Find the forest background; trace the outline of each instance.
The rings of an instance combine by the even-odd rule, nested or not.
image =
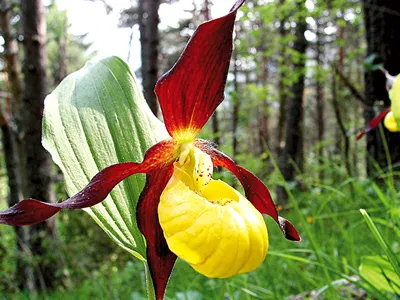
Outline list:
[[[390,105],[382,66],[394,76],[400,72],[400,2],[396,0],[306,0],[254,0],[247,3],[241,10],[236,24],[234,49],[224,102],[217,110],[202,133],[203,137],[211,140],[243,166],[255,172],[271,190],[278,207],[299,228],[303,241],[296,245],[283,240],[271,220],[266,219],[270,234],[270,252],[266,261],[257,271],[225,280],[208,279],[196,273],[184,262],[178,261],[167,291],[167,297],[174,299],[301,299],[310,297],[347,298],[351,296],[389,298],[400,293],[399,275],[390,258],[399,256],[399,197],[400,133],[389,133],[383,126],[369,133],[361,141],[356,141],[357,133],[382,110]],[[28,196],[52,202],[66,198],[62,175],[41,145],[41,117],[44,98],[70,73],[82,67],[86,61],[96,56],[86,35],[72,35],[67,12],[58,8],[56,1],[44,5],[41,0],[0,0],[1,63],[0,86],[1,162],[0,167],[0,208],[5,208]],[[26,228],[0,227],[0,299],[56,299],[61,298],[140,299],[146,296],[143,265],[112,243],[104,232],[82,211],[63,213],[50,222]],[[171,6],[181,1],[139,0],[119,11],[118,27],[131,29],[125,60],[131,62],[136,29],[140,34],[140,69],[134,71],[143,85],[144,95],[152,111],[161,116],[153,90],[156,80],[174,64],[197,25],[210,19],[214,0],[192,0],[184,19],[177,20],[174,26],[160,28],[159,6]],[[116,12],[111,0],[89,0],[101,4],[106,13]],[[236,186],[236,180],[220,169],[217,175]],[[362,207],[368,214],[359,212]]]

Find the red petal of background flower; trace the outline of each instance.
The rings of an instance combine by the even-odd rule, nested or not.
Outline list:
[[[158,212],[158,206],[161,194],[173,173],[173,163],[161,169],[158,169],[147,175],[146,185],[142,193],[137,206],[137,219],[139,228],[146,239],[147,243],[147,259],[157,299],[161,300],[163,298],[168,280],[176,260],[176,255],[170,251],[164,237],[162,229],[159,223]]]
[[[391,108],[389,107],[382,112],[375,118],[370,121],[369,122],[367,128],[363,130],[363,131],[359,133],[356,140],[358,141],[359,140],[368,132],[377,128],[387,114],[390,112]]]
[[[173,158],[176,143],[172,141],[163,141],[150,148],[146,153],[143,163],[135,163],[131,162],[116,164],[106,168],[96,174],[84,189],[70,198],[60,203],[47,203],[32,199],[23,200],[7,210],[0,212],[0,224],[5,224],[14,226],[31,225],[43,222],[57,213],[62,209],[79,209],[93,206],[103,201],[115,186],[124,179],[136,173],[147,173],[168,164]]]
[[[237,10],[246,0],[238,0],[227,15],[200,25],[190,40],[181,56],[173,68],[159,79],[155,88],[163,115],[165,124],[168,131],[171,136],[176,137],[185,129],[191,131],[195,136],[204,125],[217,107],[223,100],[223,96],[232,50],[233,43],[232,39],[233,29]]]
[[[199,148],[211,156],[214,166],[224,167],[230,171],[236,176],[243,186],[247,198],[260,213],[266,214],[272,217],[278,224],[285,237],[290,240],[296,241],[300,241],[301,239],[295,227],[287,220],[279,216],[274,203],[267,187],[253,174],[247,170],[237,165],[232,159],[216,149],[212,147],[211,143],[203,140],[196,140],[195,146]]]

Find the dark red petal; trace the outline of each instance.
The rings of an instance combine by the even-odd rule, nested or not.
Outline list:
[[[62,209],[57,207],[52,204],[42,202],[32,199],[26,199],[16,204],[10,208],[4,211],[0,212],[0,224],[4,224],[14,226],[33,225],[44,221],[48,219],[57,213]]]
[[[266,214],[272,217],[278,224],[282,232],[287,239],[295,241],[300,241],[301,239],[295,227],[287,220],[279,216],[269,191],[267,187],[253,174],[247,170],[237,165],[232,159],[216,149],[212,147],[211,143],[203,140],[196,140],[196,146],[211,156],[214,166],[224,167],[233,173],[241,183],[244,189],[247,198],[260,213]]]
[[[365,129],[363,130],[357,135],[356,140],[357,141],[361,140],[365,135],[366,134],[366,130]]]
[[[149,173],[155,169],[160,168],[170,163],[175,152],[175,142],[171,141],[163,141],[151,147],[146,153],[143,163],[135,163],[131,162],[116,164],[106,168],[96,174],[84,189],[70,198],[60,203],[47,203],[32,199],[23,200],[7,210],[0,212],[0,224],[5,224],[14,226],[31,225],[43,222],[57,213],[62,209],[79,209],[93,206],[103,201],[115,186],[124,179],[136,173]]]
[[[176,259],[176,255],[169,250],[167,243],[164,237],[162,229],[159,223],[158,212],[158,206],[161,194],[173,173],[173,163],[161,169],[159,169],[147,175],[146,185],[140,197],[137,207],[137,219],[139,228],[146,239],[147,245],[147,259],[156,295],[157,300],[163,299],[167,283]]]
[[[223,100],[223,96],[233,45],[232,34],[237,11],[246,0],[238,0],[227,15],[200,25],[190,40],[181,56],[172,69],[161,77],[157,83],[155,89],[162,111],[166,128],[171,136],[176,137],[184,130],[189,130],[193,135],[197,134],[207,121],[217,107]]]
[[[367,127],[361,132],[358,135],[356,140],[358,141],[359,140],[368,132],[377,128],[387,114],[390,112],[391,108],[389,107],[380,113],[377,117],[373,119],[369,122]]]

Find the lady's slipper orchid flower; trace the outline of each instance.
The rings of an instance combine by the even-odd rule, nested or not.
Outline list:
[[[387,81],[386,87],[389,93],[389,97],[391,101],[391,106],[383,111],[375,118],[369,122],[367,128],[360,133],[357,137],[357,140],[361,139],[366,133],[377,128],[382,121],[384,125],[389,131],[394,132],[400,132],[400,76],[398,75],[395,77],[390,75],[387,70],[383,69],[382,70],[386,77]]]
[[[138,225],[147,242],[147,258],[157,298],[162,300],[167,282],[177,257],[186,261],[197,271],[209,277],[222,278],[254,270],[263,262],[268,250],[268,236],[266,226],[261,214],[269,214],[279,225],[281,230],[287,239],[300,242],[300,237],[292,224],[279,216],[268,190],[265,186],[255,175],[238,165],[230,158],[217,150],[211,142],[195,138],[222,100],[232,51],[232,35],[237,10],[242,6],[245,0],[238,0],[227,15],[202,24],[194,34],[175,66],[158,81],[155,89],[162,111],[166,128],[171,138],[160,142],[149,149],[141,163],[131,162],[112,165],[98,173],[84,189],[64,202],[54,204],[41,202],[33,199],[27,199],[0,213],[0,223],[17,226],[35,224],[44,221],[57,213],[62,209],[80,209],[95,205],[103,201],[114,187],[125,178],[137,173],[147,173],[146,184],[141,194],[137,207],[137,217]],[[224,167],[233,173],[243,185],[247,199],[234,189],[222,181],[212,179],[213,167]]]

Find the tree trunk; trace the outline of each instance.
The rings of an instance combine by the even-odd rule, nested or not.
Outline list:
[[[20,68],[18,57],[18,44],[13,36],[11,23],[12,11],[11,3],[7,0],[0,0],[0,28],[4,42],[4,52],[3,59],[4,69],[7,75],[7,83],[10,93],[10,97],[6,97],[6,106],[1,108],[1,125],[3,148],[7,173],[9,190],[8,201],[9,208],[23,199],[23,192],[21,180],[24,173],[21,167],[21,151],[19,133],[20,115],[22,88]],[[25,252],[24,241],[27,230],[22,227],[14,227],[16,236],[17,252],[16,284],[22,289],[34,290],[33,269],[27,264],[25,258],[30,254]]]
[[[141,59],[142,63],[141,70],[144,93],[144,96],[153,113],[157,116],[159,112],[158,103],[154,90],[155,85],[158,79],[158,54],[159,38],[158,25],[160,21],[158,12],[160,4],[160,0],[139,0],[139,25],[141,49]]]
[[[343,153],[339,153],[344,157],[344,161],[347,172],[350,177],[352,176],[352,172],[350,160],[350,141],[348,135],[347,137],[347,132],[342,116],[340,106],[337,95],[336,79],[336,75],[335,74],[332,78],[332,103],[336,120],[336,122],[339,128],[341,134],[341,138],[338,141],[339,146],[342,137],[344,142],[344,146]]]
[[[213,136],[213,140],[215,144],[220,145],[221,142],[219,128],[219,123],[218,112],[219,111],[215,110],[212,116],[212,126]],[[210,1],[208,0],[204,0],[203,5],[203,7],[201,11],[204,21],[207,21],[211,19],[210,12]]]
[[[201,13],[203,15],[204,19],[204,21],[207,21],[211,19],[210,14],[210,1],[208,0],[204,0],[203,5],[203,7]]]
[[[232,100],[233,100],[232,123],[232,151],[233,157],[235,160],[238,153],[238,136],[237,131],[239,120],[239,108],[240,104],[239,101],[239,97],[238,74],[238,70],[237,61],[238,57],[237,53],[237,49],[233,49],[233,84],[234,90]]]
[[[25,164],[26,170],[26,192],[29,197],[49,202],[54,200],[51,187],[51,158],[41,145],[42,121],[44,102],[48,86],[46,74],[46,27],[44,11],[42,0],[21,0],[24,42],[23,43],[25,52],[23,69],[25,84],[22,100],[23,112],[22,118],[23,142],[26,160]],[[55,232],[54,220],[29,227],[30,248],[36,262],[35,269],[36,273],[35,283],[36,289],[52,288],[56,282],[56,251],[52,246],[55,242],[56,230]]]
[[[284,146],[284,136],[286,117],[286,110],[287,94],[285,90],[284,78],[286,76],[284,68],[283,68],[287,62],[286,61],[286,43],[281,41],[280,46],[281,63],[279,70],[279,81],[278,85],[279,95],[279,109],[277,127],[278,135],[276,151],[277,155],[279,156]],[[286,35],[285,24],[286,18],[282,15],[279,21],[279,36],[282,41]],[[285,2],[285,0],[280,0],[280,5],[283,5]]]
[[[269,123],[267,95],[265,95],[262,100],[258,113],[259,113],[258,123],[259,131],[259,137],[258,141],[259,147],[259,155],[263,155],[266,151],[268,147],[269,141]],[[261,69],[259,79],[259,86],[261,87],[267,85],[268,75],[268,58],[263,52],[261,59]]]
[[[319,178],[322,182],[324,177],[323,160],[323,147],[322,143],[324,138],[325,126],[324,119],[324,89],[322,80],[322,71],[323,67],[322,54],[323,56],[322,44],[321,37],[322,39],[321,30],[319,24],[319,20],[317,19],[317,28],[316,59],[317,70],[316,75],[316,100],[317,122],[316,126],[317,128],[318,156],[319,172]]]
[[[297,23],[296,27],[295,40],[292,48],[300,55],[301,59],[294,63],[293,72],[300,74],[297,81],[291,86],[291,97],[288,98],[285,127],[285,146],[280,155],[278,163],[283,176],[286,181],[293,181],[295,178],[295,163],[301,170],[303,166],[303,110],[303,96],[305,84],[305,58],[307,45],[307,41],[304,34],[307,28],[307,24],[304,18],[300,18]],[[280,202],[287,199],[287,194],[281,185],[277,190],[278,194],[278,201]],[[296,5],[298,13],[305,10],[303,1],[298,1]]]
[[[2,36],[4,40],[4,52],[3,57],[4,67],[7,73],[9,87],[13,98],[13,105],[16,111],[20,111],[20,101],[22,92],[21,81],[20,67],[18,59],[18,43],[13,37],[10,21],[12,11],[11,4],[8,0],[0,0],[0,27]]]
[[[265,92],[261,101],[261,104],[258,109],[258,136],[257,147],[254,147],[258,150],[256,154],[260,156],[260,154],[265,163],[266,154],[264,155],[269,149],[269,116],[268,103],[269,93],[265,88]],[[268,41],[267,42],[268,30],[269,29],[265,26],[265,22],[260,15],[260,19],[255,22],[258,27],[263,30],[258,42],[257,46],[257,50],[260,54],[260,68],[259,75],[257,79],[257,83],[258,87],[262,89],[267,87],[268,78],[269,74],[269,63],[268,54],[266,53]],[[258,9],[260,5],[256,2],[254,8]],[[268,168],[262,168],[265,170]]]
[[[367,44],[367,57],[373,54],[377,55],[376,63],[383,62],[384,66],[392,75],[396,75],[400,73],[400,31],[397,29],[400,28],[400,1],[396,0],[363,0],[365,20]],[[364,115],[366,124],[377,115],[373,109],[374,103],[383,99],[385,106],[390,106],[390,101],[385,86],[385,76],[379,71],[371,71],[365,70],[365,92]],[[367,134],[367,173],[370,175],[377,171],[374,166],[374,160],[378,163],[381,168],[387,168],[388,162],[384,148],[384,141],[381,136],[379,130],[374,130]],[[391,133],[384,129],[384,138],[387,142],[390,154],[390,159],[392,164],[400,162],[400,135],[397,133]]]
[[[5,160],[8,178],[8,185],[10,190],[9,195],[9,199],[8,203],[9,207],[14,205],[23,199],[23,195],[19,175],[19,162],[18,157],[15,150],[15,142],[13,133],[8,119],[6,115],[2,111],[1,115],[0,120],[2,132],[3,150],[5,156]],[[15,227],[17,229],[21,227]]]
[[[59,44],[58,61],[58,65],[55,71],[54,81],[54,85],[57,86],[67,75],[67,59],[68,61],[67,54],[68,32],[68,20],[66,16],[65,18],[63,28],[63,32],[61,36],[57,37],[59,38]]]

